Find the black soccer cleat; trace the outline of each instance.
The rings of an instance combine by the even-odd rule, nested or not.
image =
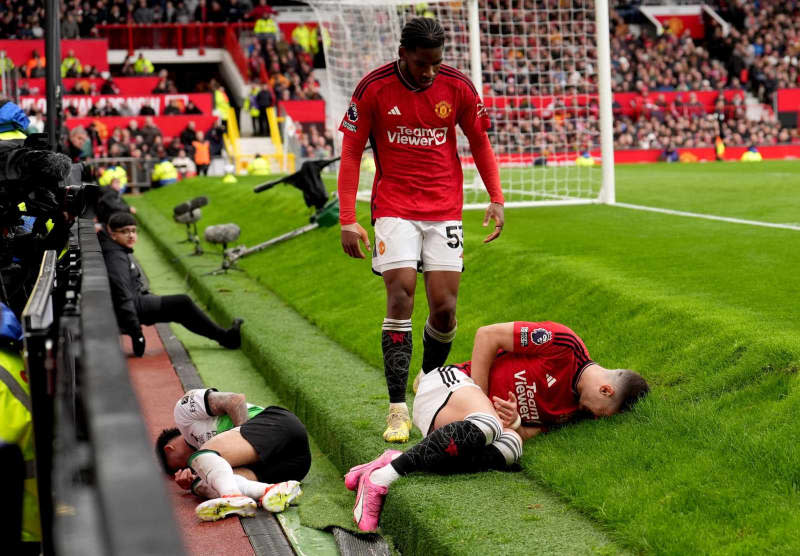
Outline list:
[[[232,323],[231,327],[225,332],[225,336],[220,343],[222,346],[228,349],[239,349],[241,346],[241,327],[244,321],[242,318],[235,318]]]

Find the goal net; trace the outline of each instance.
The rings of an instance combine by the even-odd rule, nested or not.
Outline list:
[[[328,31],[329,41],[325,46],[328,87],[326,102],[327,125],[336,130],[359,79],[377,67],[396,58],[401,29],[408,19],[421,16],[437,18],[447,34],[444,52],[445,61],[471,77],[482,96],[493,123],[488,132],[500,169],[501,182],[508,206],[614,202],[613,158],[607,0],[462,0],[412,5],[382,0],[309,0],[320,24]],[[465,208],[485,207],[488,197],[473,162],[466,138],[459,132],[458,146],[464,170]],[[364,163],[359,190],[368,199],[372,184],[371,164]]]

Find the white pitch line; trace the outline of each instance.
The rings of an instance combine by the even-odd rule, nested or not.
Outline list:
[[[649,211],[666,214],[706,219],[731,223],[772,228],[785,229],[795,231],[800,231],[800,225],[783,224],[741,219],[729,217],[720,216],[698,213],[687,212],[661,208],[636,205],[624,203],[614,203],[613,206],[637,210]]]

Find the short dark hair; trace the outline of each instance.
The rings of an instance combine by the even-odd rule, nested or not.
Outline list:
[[[130,212],[123,212],[119,211],[111,215],[108,220],[108,228],[113,231],[126,227],[126,226],[137,225],[135,217]]]
[[[401,32],[401,37],[400,46],[410,50],[415,50],[418,48],[434,48],[443,47],[445,40],[445,33],[443,28],[435,19],[421,17],[412,19],[406,23]]]
[[[165,446],[174,438],[181,435],[180,431],[176,428],[163,429],[156,441],[155,451],[158,459],[162,466],[162,467],[166,474],[171,474],[178,470],[172,469],[168,465],[166,457]]]
[[[646,396],[650,390],[649,386],[645,379],[638,373],[634,371],[625,369],[618,369],[618,382],[617,393],[619,394],[620,402],[619,412],[623,412],[632,408],[638,401]]]

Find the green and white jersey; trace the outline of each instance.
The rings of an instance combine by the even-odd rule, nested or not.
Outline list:
[[[211,392],[218,391],[211,387],[210,389],[194,389],[186,392],[184,396],[176,403],[174,410],[174,418],[176,425],[186,442],[193,447],[198,449],[207,441],[218,434],[233,428],[232,419],[227,415],[216,416],[212,414],[208,399]],[[253,417],[262,411],[262,407],[247,403],[249,419]]]

